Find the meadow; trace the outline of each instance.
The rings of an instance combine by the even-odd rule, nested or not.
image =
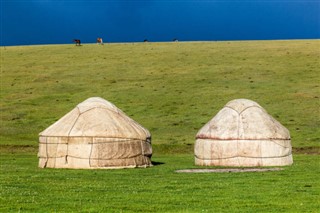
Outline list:
[[[1,47],[0,142],[1,165],[0,184],[0,212],[195,212],[317,212],[320,206],[320,186],[319,182],[320,162],[320,40],[280,40],[275,41],[191,42],[143,43],[85,44],[79,47],[72,45],[49,45]],[[151,132],[152,136],[154,166],[146,169],[93,170],[43,169],[37,168],[38,134],[88,97],[101,97],[111,102]],[[290,131],[293,148],[294,164],[281,171],[248,173],[221,173],[193,174],[175,173],[176,169],[199,168],[193,165],[193,147],[197,131],[217,113],[227,102],[237,98],[246,98],[257,102]]]

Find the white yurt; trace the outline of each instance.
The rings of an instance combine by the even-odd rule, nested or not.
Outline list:
[[[291,141],[289,131],[271,116],[257,103],[253,101],[245,99],[237,99],[229,102],[206,124],[200,129],[196,136],[195,149],[195,164],[203,166],[233,166],[240,167],[263,166],[280,166],[291,165],[293,162]]]
[[[151,160],[152,153],[151,138],[149,131],[130,118],[113,104],[101,98],[94,97],[86,100],[78,105],[59,120],[39,134],[39,167],[83,169],[99,169],[122,168],[147,167],[152,165]]]

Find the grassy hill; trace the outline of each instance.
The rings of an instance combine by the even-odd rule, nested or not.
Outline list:
[[[289,41],[261,41],[150,43],[106,44],[102,46],[94,44],[85,44],[79,47],[72,45],[57,45],[1,47],[0,140],[0,212],[183,212],[318,212],[320,193],[319,177],[320,131],[320,40],[291,40]],[[98,96],[110,101],[151,132],[154,154],[152,159],[155,166],[147,169],[99,170],[41,169],[37,167],[38,134],[72,109],[79,103],[92,96]],[[294,164],[276,172],[236,173],[202,173],[197,174],[175,173],[177,169],[199,168],[193,164],[193,146],[197,131],[208,121],[229,101],[237,98],[246,98],[257,102],[290,131],[294,150]]]
[[[274,117],[290,130],[293,147],[319,147],[320,136],[319,101],[320,91],[319,40],[295,40],[291,41],[262,41],[214,42],[146,43],[109,44],[102,46],[94,44],[85,44],[79,48],[73,45],[24,46],[10,47],[1,47],[2,72],[1,77],[1,144],[37,145],[39,133],[88,97],[98,96],[109,100],[138,122],[151,131],[153,138],[153,144],[180,145],[189,146],[194,143],[195,134],[209,120],[230,100],[238,98],[247,98],[256,101]]]

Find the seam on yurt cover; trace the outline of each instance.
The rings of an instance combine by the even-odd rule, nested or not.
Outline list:
[[[242,120],[240,113],[239,114],[238,118],[237,131],[237,154],[239,157],[239,145],[240,131],[240,120]],[[240,159],[238,158],[237,157],[238,165],[241,165]]]
[[[256,106],[249,106],[245,108],[239,112],[233,108],[229,106],[225,106],[223,107],[231,109],[236,112],[237,112],[238,115],[240,115],[245,111],[250,108],[254,108],[255,107],[261,109],[263,108]]]
[[[60,158],[64,158],[64,156],[52,156],[54,157],[49,157],[47,158],[53,159]],[[45,158],[41,156],[40,156],[40,158]]]
[[[129,117],[128,116],[124,116],[126,117],[123,117],[130,125],[135,133],[135,134],[140,135],[142,135],[138,132],[141,132],[138,130],[142,130],[145,134],[146,136],[149,135],[145,133],[147,132],[145,132],[143,127],[142,127],[135,121]]]
[[[56,146],[55,157],[57,155],[58,147],[59,144],[57,144]],[[56,167],[56,158],[54,161],[54,167]]]
[[[260,154],[259,152],[260,160],[260,165],[264,166],[263,165],[263,158],[265,157],[262,157],[262,150],[261,141],[259,141],[259,150]]]
[[[120,139],[120,141],[115,141],[117,142],[124,142],[133,141],[131,140],[136,141],[146,141],[144,142],[148,141],[145,139],[133,138],[129,138],[113,137],[102,137],[99,136],[95,138],[99,138],[114,139]],[[104,141],[102,142],[91,142],[94,143],[113,143],[114,141]]]
[[[92,144],[100,144],[115,143],[123,143],[135,141],[137,142],[144,141],[142,142],[147,142],[146,140],[138,139],[126,139],[128,140],[118,141],[111,141],[97,142],[92,142]],[[115,139],[117,138],[112,138]]]
[[[140,128],[141,130],[140,126],[138,126],[133,122],[131,125],[131,126],[133,130],[137,135],[141,135],[139,132]]]
[[[135,155],[131,157],[115,158],[91,158],[91,160],[118,160],[131,159],[136,158],[140,156],[144,158],[146,157],[144,156],[143,156],[139,154],[137,155]],[[71,155],[67,156],[70,158],[83,159],[88,159],[90,158],[83,157],[79,157]],[[64,158],[64,156],[55,156],[53,157],[47,157],[50,159]],[[45,158],[43,157],[39,156],[41,157],[39,158]]]
[[[250,108],[254,108],[255,107],[263,110],[261,107],[257,106],[250,106],[245,108],[238,114],[241,114],[245,111]]]
[[[141,129],[145,134],[147,136],[151,136],[150,132],[146,129],[142,127],[139,123],[129,117],[127,117],[129,121],[130,121],[134,124],[137,129]]]
[[[38,144],[69,144],[67,143],[45,143],[41,142]]]
[[[68,141],[69,141],[69,137],[74,138],[92,137],[96,138],[109,139],[119,139],[123,141],[116,141],[119,142],[125,142],[133,140],[139,141],[141,140],[146,142],[149,140],[145,139],[137,138],[132,138],[116,137],[112,137],[96,136],[45,136],[49,138],[50,137],[68,137]],[[105,141],[103,142],[97,142],[100,143],[109,143],[114,141]],[[42,142],[39,142],[39,144],[46,144],[46,143]],[[58,143],[61,144],[70,144],[68,143]],[[47,143],[49,144],[58,144],[56,143]],[[92,143],[94,143],[93,141]]]
[[[143,157],[144,164],[146,164],[144,157],[145,157],[143,146],[142,140],[140,143],[141,147],[141,153]]]
[[[139,156],[144,157],[146,157],[141,155],[142,154],[138,154],[130,157],[114,158],[110,157],[111,158],[89,158],[92,160],[118,160],[131,159],[139,157]],[[85,157],[80,157],[69,155],[68,157],[72,158],[83,159],[90,159]],[[52,158],[63,158],[61,157],[49,157]]]
[[[242,114],[243,112],[250,108],[254,108],[255,107],[263,110],[262,107],[256,106],[249,106],[245,108],[241,111],[239,112],[235,109],[231,107],[226,105],[225,108],[228,108],[234,110],[236,112],[237,112],[238,115]]]
[[[82,112],[80,110],[78,106],[77,107],[79,111],[79,115],[83,114],[87,112],[98,108],[103,109],[105,109],[111,112],[121,115],[125,115],[125,113],[121,111],[115,110],[117,109],[113,110],[108,107],[104,106],[95,106],[86,110]]]
[[[284,148],[289,148],[292,146],[286,146],[276,142],[276,141],[273,140],[285,140],[283,141],[288,140],[290,141],[290,139],[269,139],[270,141],[271,142],[276,144]]]
[[[260,142],[265,141],[269,143],[274,143],[284,148],[289,148],[292,146],[286,146],[276,142],[277,141],[290,141],[290,139],[278,139],[274,138],[262,139],[224,139],[208,138],[196,138],[199,139],[205,140],[210,139],[211,141],[209,142],[214,143],[219,143],[221,141],[237,141],[237,143],[238,145],[238,142],[243,141],[258,141]]]
[[[201,158],[196,155],[195,154],[195,158],[199,159],[200,160],[221,160],[225,159],[240,158],[250,158],[259,159],[263,158],[261,159],[277,158],[282,158],[287,157],[292,155],[291,153],[286,155],[281,156],[277,156],[261,157],[256,157],[240,156],[225,157],[217,158]]]
[[[70,137],[68,135],[67,139],[66,148],[65,162],[65,164],[68,164],[68,157],[69,145],[69,141]]]
[[[48,147],[47,149],[48,143],[46,143],[45,148],[46,146],[46,158],[44,166],[45,168],[47,166],[48,158]],[[47,142],[47,138],[46,137],[46,142]]]
[[[137,165],[137,163],[136,158],[133,159],[134,163],[135,168]]]
[[[241,114],[236,110],[233,108],[229,106],[224,106],[227,108],[231,109],[237,113],[239,115]],[[210,122],[210,121],[209,120],[209,122]]]
[[[89,158],[89,166],[92,167],[91,162],[92,157],[91,159],[93,148],[93,137],[91,143],[92,141],[91,146],[91,148]]]
[[[127,154],[126,156],[126,154],[128,151],[126,152],[122,152],[120,156],[117,157],[119,158],[123,159],[121,158],[126,159]],[[132,149],[132,146],[128,146],[130,147],[130,149]],[[117,154],[119,153],[118,151]],[[128,150],[130,151],[132,150],[130,150]],[[118,150],[118,149],[117,148],[117,150]]]
[[[124,112],[120,111],[122,113],[118,113],[120,112],[116,113],[119,114],[123,113],[121,114],[125,116],[122,117],[131,125],[129,126],[132,126],[136,133],[138,133],[138,135],[140,135],[139,130],[142,130],[145,134],[147,136],[151,135],[150,132],[143,127],[137,122],[125,114]],[[131,122],[133,124],[130,124]]]
[[[268,140],[266,141],[273,140],[278,140],[289,141],[292,139],[288,138],[290,139],[278,138],[256,138],[258,139],[252,138],[244,139],[228,138],[222,138],[206,137],[196,137],[196,139],[209,139],[215,141],[233,141],[231,140],[237,141],[235,140],[242,141],[261,141]]]
[[[76,120],[74,122],[68,133],[67,138],[68,136],[68,142],[69,140],[70,134],[73,129],[79,118],[81,113],[80,112],[79,108],[77,108],[78,110],[79,115],[78,116]]]

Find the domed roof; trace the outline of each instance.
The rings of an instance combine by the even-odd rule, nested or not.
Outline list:
[[[150,137],[149,131],[130,118],[113,104],[99,97],[94,97],[86,100],[78,105],[72,110],[48,128],[39,134],[41,136],[58,136],[65,137],[63,136],[76,137],[82,136],[91,137],[99,137],[118,138],[139,139],[144,140]]]
[[[236,99],[227,103],[222,110],[219,111],[215,117],[214,117],[206,124],[200,129],[196,136],[196,139],[204,139],[227,140],[259,140],[282,139],[290,139],[289,131],[271,116],[257,103],[253,101],[245,99]]]

